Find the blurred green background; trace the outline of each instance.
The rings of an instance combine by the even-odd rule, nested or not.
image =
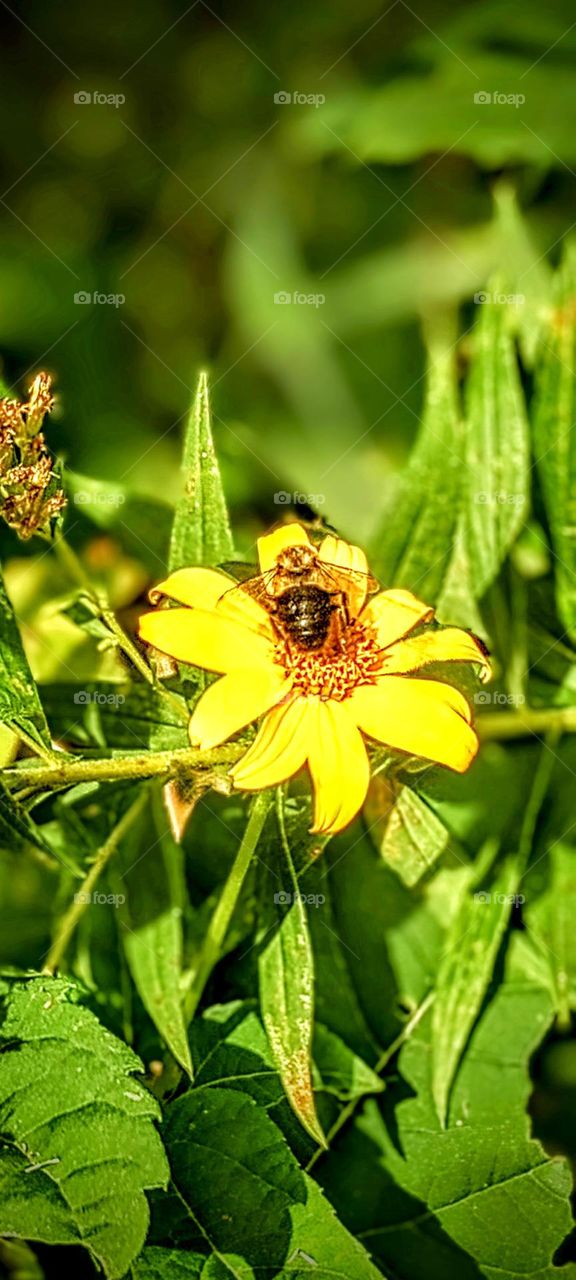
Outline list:
[[[574,221],[576,151],[575,22],[570,1],[460,4],[332,0],[265,9],[255,2],[174,4],[166,0],[57,6],[26,0],[17,12],[2,4],[3,46],[0,235],[0,343],[8,382],[20,388],[40,366],[54,371],[62,402],[50,440],[76,470],[132,483],[139,492],[169,497],[176,492],[181,427],[197,371],[206,366],[211,373],[216,437],[241,543],[279,515],[275,493],[303,494],[345,532],[366,539],[377,525],[382,496],[416,435],[422,395],[421,317],[459,306],[464,331],[474,319],[473,296],[503,264],[529,301],[525,339],[547,299],[548,265]]]

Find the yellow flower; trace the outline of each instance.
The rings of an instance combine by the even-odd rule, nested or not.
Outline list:
[[[421,629],[433,619],[433,610],[406,590],[387,590],[368,598],[368,578],[346,576],[346,571],[367,574],[365,553],[329,533],[318,548],[317,557],[341,575],[341,588],[347,595],[348,614],[341,626],[339,646],[298,647],[273,621],[269,609],[223,574],[210,568],[181,568],[152,592],[154,602],[163,595],[185,607],[160,609],[140,617],[140,635],[144,640],[173,658],[223,675],[201,695],[190,720],[190,741],[204,750],[215,747],[259,717],[264,717],[254,741],[230,775],[237,789],[253,791],[277,785],[308,764],[315,795],[313,831],[333,834],[346,826],[361,809],[368,787],[370,770],[365,737],[393,749],[463,772],[473,761],[478,745],[467,700],[453,685],[419,674],[428,663],[467,662],[478,665],[483,680],[491,674],[485,653],[473,635],[453,627]],[[312,547],[304,527],[291,523],[258,540],[261,573],[278,570],[278,559],[292,547]]]

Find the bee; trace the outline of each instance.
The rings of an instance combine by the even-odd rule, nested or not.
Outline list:
[[[380,589],[377,580],[369,574],[324,562],[314,546],[292,545],[281,551],[273,568],[261,574],[252,573],[252,565],[229,564],[221,566],[235,576],[244,578],[233,590],[246,592],[267,610],[277,631],[289,646],[308,652],[323,652],[335,654],[342,651],[342,631],[351,624],[350,597],[353,593],[372,594]]]

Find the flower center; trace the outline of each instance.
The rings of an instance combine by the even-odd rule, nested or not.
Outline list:
[[[304,696],[317,696],[324,700],[344,701],[358,685],[375,684],[383,666],[383,650],[378,644],[374,631],[356,621],[341,630],[339,651],[305,650],[281,641],[276,645],[274,658],[292,679],[294,689]]]

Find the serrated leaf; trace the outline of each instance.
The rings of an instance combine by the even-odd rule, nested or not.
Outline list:
[[[411,788],[388,778],[385,774],[376,776],[373,780],[365,811],[370,834],[383,859],[407,886],[412,887],[428,872],[451,845],[451,837],[445,826],[423,799]]]
[[[573,639],[576,633],[576,454],[573,429],[576,411],[576,251],[572,245],[566,252],[564,262],[555,280],[554,306],[537,376],[537,399],[534,414],[534,442],[538,472],[542,488],[555,558],[554,565],[557,605],[563,623]]]
[[[398,1082],[391,1081],[381,1106],[369,1099],[353,1130],[343,1137],[328,1161],[318,1163],[318,1175],[346,1225],[368,1243],[386,1274],[402,1275],[403,1280],[421,1280],[423,1255],[427,1274],[435,1280],[494,1280],[505,1276],[507,1280],[574,1280],[576,1267],[573,1263],[559,1270],[553,1264],[554,1254],[573,1225],[570,1210],[571,1177],[566,1162],[550,1158],[530,1135],[526,1108],[531,1087],[528,1061],[549,1027],[552,1012],[549,992],[530,979],[530,945],[522,935],[514,934],[508,953],[504,983],[493,993],[473,1033],[454,1087],[449,1130],[441,1128],[432,1095],[430,1066],[431,1016],[421,1021],[398,1059]]]
[[[314,978],[312,949],[308,929],[307,917],[289,847],[284,839],[279,864],[282,868],[285,884],[276,876],[267,875],[261,925],[263,941],[258,957],[259,995],[263,1020],[273,1056],[292,1108],[309,1134],[322,1146],[326,1142],[316,1114],[311,1071],[311,1054],[314,1016]]]
[[[460,1059],[490,982],[496,958],[510,913],[522,866],[518,858],[510,857],[504,861],[488,891],[471,892],[468,888],[464,889],[461,902],[446,939],[446,949],[440,963],[435,981],[436,993],[432,1017],[432,1090],[441,1123],[445,1124],[450,1094]]]
[[[154,793],[139,820],[123,842],[118,864],[119,872],[118,880],[126,899],[118,911],[120,936],[130,972],[145,1009],[176,1060],[191,1077],[192,1065],[182,1004],[182,960],[183,946],[182,919],[186,896],[183,851],[170,834],[159,795]],[[142,850],[147,850],[146,867],[141,862]]]
[[[363,1247],[342,1227],[314,1181],[302,1172],[276,1126],[247,1095],[225,1088],[192,1090],[169,1106],[165,1134],[174,1183],[180,1196],[182,1231],[188,1226],[188,1244],[208,1246],[223,1267],[229,1265],[231,1276],[251,1280],[263,1274],[295,1278],[311,1269],[316,1280],[377,1280],[378,1274]]]
[[[417,591],[421,598],[432,603],[438,598],[450,561],[461,498],[463,458],[463,436],[458,410],[452,332],[442,327],[429,336],[429,342],[425,397],[420,433],[397,492],[385,507],[379,532],[374,540],[373,568],[386,587],[397,586]]]
[[[0,721],[16,730],[20,727],[28,735],[50,748],[50,736],[40,698],[24,650],[14,611],[6,592],[3,580],[0,573]]]
[[[162,1144],[153,1122],[159,1118],[158,1104],[133,1076],[144,1068],[135,1054],[100,1025],[92,1013],[77,1003],[80,993],[72,982],[40,977],[13,984],[5,1003],[5,1015],[0,1031],[0,1183],[6,1190],[0,1201],[0,1234],[15,1234],[52,1244],[83,1244],[111,1280],[122,1278],[144,1243],[149,1219],[144,1189],[165,1186],[168,1173]]]
[[[514,540],[525,522],[529,490],[529,436],[525,402],[521,386],[510,318],[511,306],[504,301],[501,283],[493,280],[485,294],[476,295],[485,299],[478,307],[480,315],[474,330],[475,346],[467,382],[466,415],[467,500],[465,526],[467,547],[475,596],[479,599],[497,574]]]
[[[220,472],[212,435],[207,374],[201,373],[196,394],[188,419],[184,444],[183,463],[184,493],[177,505],[172,529],[169,557],[169,572],[191,565],[215,565],[232,557],[234,553],[233,542]]]

